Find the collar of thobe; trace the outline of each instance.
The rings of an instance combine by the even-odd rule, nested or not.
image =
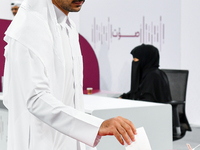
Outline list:
[[[61,25],[63,28],[70,27],[71,27],[71,24],[69,20],[69,17],[62,12],[59,8],[54,5],[56,15],[57,19],[57,23]]]

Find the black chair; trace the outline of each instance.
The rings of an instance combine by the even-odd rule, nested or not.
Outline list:
[[[172,100],[170,103],[172,106],[173,113],[172,111],[173,117],[173,139],[174,141],[180,139],[185,136],[186,131],[192,131],[187,119],[185,111],[186,92],[187,88],[187,84],[189,71],[187,70],[178,70],[164,69],[160,69],[165,72],[167,76],[169,81],[170,91],[171,92]]]

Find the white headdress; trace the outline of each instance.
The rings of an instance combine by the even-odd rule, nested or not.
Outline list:
[[[23,1],[15,17],[5,33],[6,35],[4,39],[6,42],[10,38],[12,38],[16,40],[34,52],[41,60],[48,61],[47,57],[45,56],[53,46],[54,47],[55,52],[62,61],[63,63],[64,61],[64,57],[61,45],[62,45],[61,40],[62,42],[58,28],[56,15],[52,0],[23,0]]]
[[[20,1],[12,1],[11,3],[11,7],[18,6],[19,8],[22,2]]]

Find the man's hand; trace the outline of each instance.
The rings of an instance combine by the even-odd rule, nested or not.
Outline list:
[[[134,135],[137,134],[136,131],[136,130],[132,122],[120,116],[113,118],[104,121],[101,125],[99,130],[98,135],[103,136],[110,135],[114,135],[121,144],[124,145],[124,141],[122,140],[124,139],[126,142],[126,143],[130,145],[131,143],[130,138],[133,141],[135,141],[135,139]],[[123,137],[123,139],[122,138]]]

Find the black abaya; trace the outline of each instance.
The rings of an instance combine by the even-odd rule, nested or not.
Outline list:
[[[134,61],[132,62],[131,83],[131,88],[129,92],[125,93],[120,96],[121,98],[130,99],[140,100],[147,101],[165,103],[171,101],[171,96],[169,87],[169,83],[166,74],[158,68],[159,66],[159,52],[157,48],[151,45],[146,45],[143,44],[131,50],[131,54],[133,55],[133,58],[137,58],[140,60],[136,62]]]

